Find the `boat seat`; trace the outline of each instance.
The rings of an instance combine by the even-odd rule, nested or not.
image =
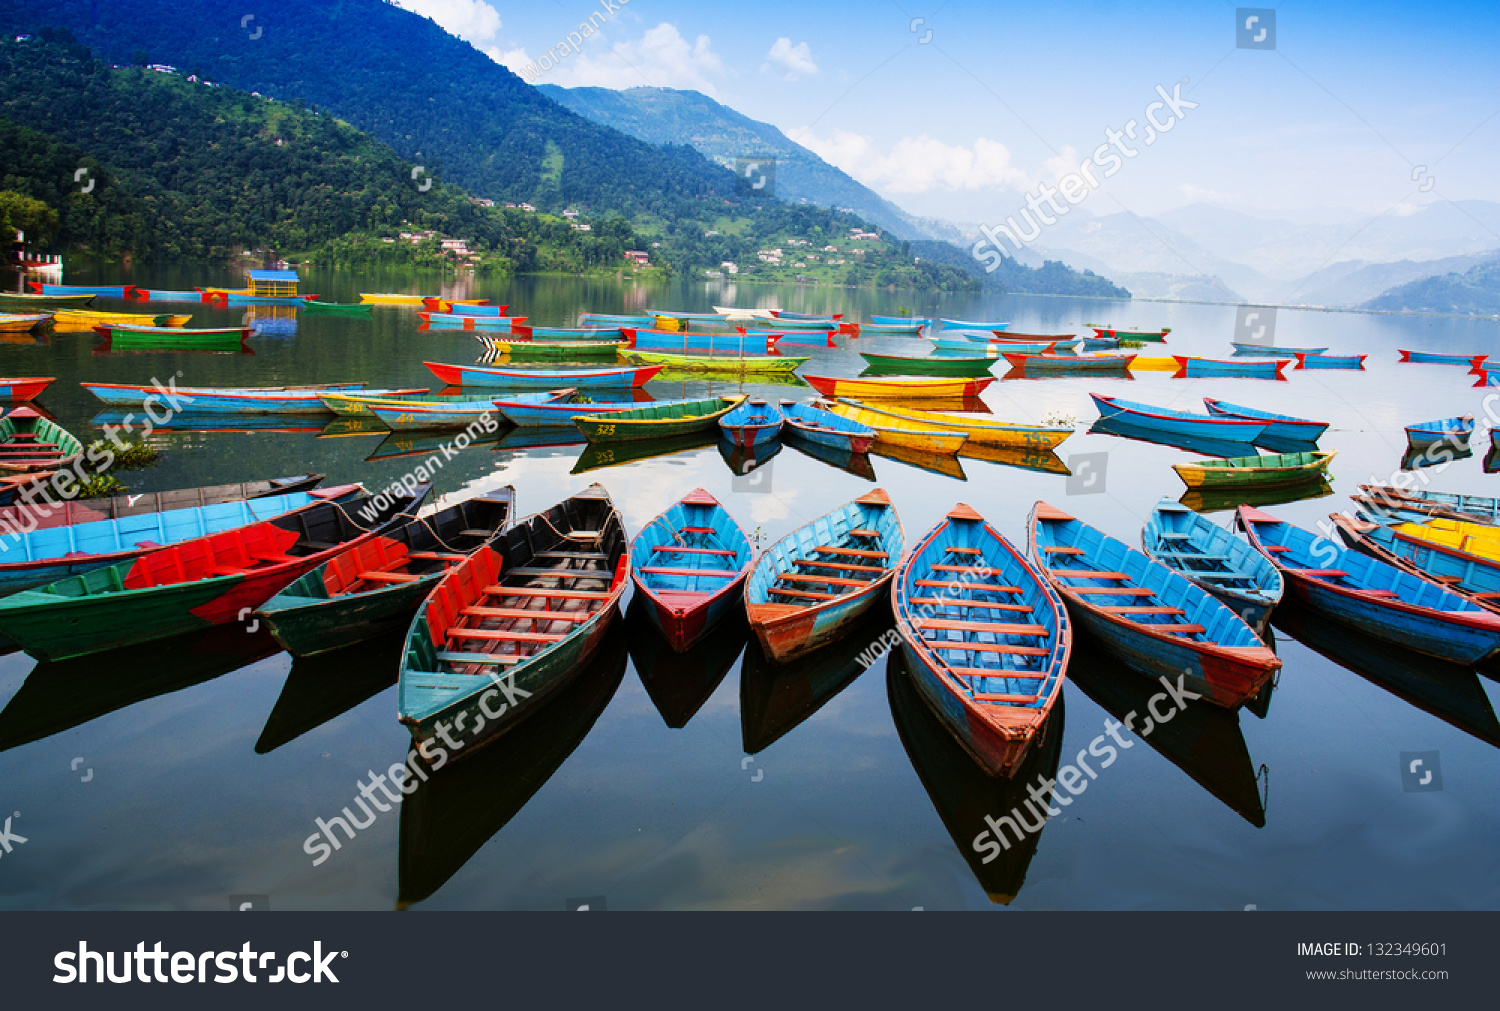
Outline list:
[[[974,701],[987,702],[1028,703],[1037,701],[1040,696],[1036,695],[1026,695],[994,694],[974,692],[970,695]]]
[[[568,590],[545,588],[509,587],[491,584],[483,589],[483,594],[512,597],[517,596],[524,596],[536,598],[559,599],[604,600],[610,596],[609,592]]]
[[[812,548],[814,552],[822,554],[845,555],[856,557],[875,558],[889,558],[888,554],[884,552],[865,549],[841,548],[822,546]]]
[[[640,566],[635,571],[650,574],[696,576],[706,576],[716,578],[734,578],[741,574],[739,570],[724,570],[683,568],[652,566]]]
[[[597,552],[538,551],[534,553],[533,558],[543,558],[572,560],[576,559],[587,560],[608,561],[608,555]]]
[[[1383,590],[1364,590],[1363,593],[1367,595],[1385,598],[1395,598],[1399,595],[1393,591]]]
[[[820,568],[880,573],[888,570],[884,566],[868,566],[851,563],[833,562],[827,562],[800,558],[794,560],[794,564]]]
[[[948,553],[968,555],[982,555],[980,549],[974,548],[949,546],[945,549]]]
[[[1043,547],[1043,551],[1048,554],[1083,555],[1085,552],[1081,549],[1072,547],[1054,546]]]
[[[1249,574],[1230,572],[1203,572],[1184,570],[1186,574],[1195,579],[1202,579],[1219,581],[1230,580],[1249,581],[1253,579]]]
[[[881,536],[878,531],[860,528],[848,531],[849,537],[868,538],[872,538]]]
[[[683,526],[681,529],[682,532],[713,534],[718,533],[714,528],[698,526]]]
[[[1186,612],[1178,608],[1159,606],[1106,606],[1098,609],[1112,614],[1127,615],[1184,615]]]
[[[1033,656],[1051,656],[1052,648],[1023,646],[1000,643],[955,642],[946,640],[937,640],[923,639],[924,645],[933,650],[957,650],[977,652],[1008,653]]]
[[[261,554],[255,559],[258,561],[270,562],[280,564],[292,562],[303,561],[301,557],[284,554]]]
[[[1103,588],[1087,587],[1068,587],[1070,591],[1080,594],[1097,595],[1110,595],[1148,597],[1154,595],[1155,591],[1146,588],[1134,587],[1107,587]]]
[[[429,552],[419,552],[410,552],[408,556],[410,559],[421,560],[460,561],[465,560],[468,556],[463,554],[453,553]]]
[[[607,581],[611,579],[611,571],[604,569],[583,570],[579,569],[557,569],[545,567],[515,567],[505,572],[504,576],[529,577],[547,577],[569,579],[599,579]]]
[[[590,610],[569,611],[524,609],[480,606],[470,606],[462,609],[459,614],[476,617],[526,619],[534,621],[571,621],[577,623],[589,620],[598,611]]]
[[[850,579],[839,577],[789,573],[782,573],[777,577],[778,581],[784,581],[818,585],[823,584],[834,586],[849,586],[853,587],[868,586],[872,580]]]
[[[1010,670],[1002,668],[966,668],[948,667],[949,671],[955,674],[972,677],[998,677],[1033,680],[1044,680],[1050,677],[1050,673],[1025,670]]]
[[[992,569],[979,567],[952,565],[940,563],[934,563],[931,567],[934,571],[973,575],[989,575],[993,573]]]
[[[1322,578],[1343,578],[1348,576],[1347,572],[1341,570],[1327,569],[1299,569],[1294,571],[1304,575]]]
[[[1173,634],[1194,634],[1207,632],[1204,626],[1196,624],[1151,624],[1143,626],[1156,630],[1169,632]]]
[[[934,597],[912,597],[909,602],[914,605],[943,606],[950,606],[1026,612],[1030,612],[1035,609],[1030,605],[987,601],[976,601]]]
[[[501,665],[517,663],[528,658],[523,656],[451,651],[438,651],[435,655],[436,660],[456,664],[484,664]]]
[[[926,588],[956,590],[971,590],[976,592],[995,593],[1020,593],[1020,587],[994,584],[985,584],[943,580],[918,579],[913,581],[913,585],[920,588]]]
[[[767,593],[778,595],[819,600],[830,600],[837,599],[840,594],[832,594],[778,587],[771,587]]]
[[[422,577],[413,574],[375,571],[363,571],[358,574],[358,579],[376,582],[403,583],[417,580]]]
[[[704,554],[734,556],[738,553],[734,550],[697,547],[690,547],[671,545],[653,545],[651,550],[655,551],[675,553]]]
[[[1049,573],[1057,577],[1074,578],[1092,578],[1116,580],[1125,580],[1130,578],[1127,574],[1120,572],[1089,570],[1055,569],[1048,569]]]
[[[1162,531],[1157,534],[1162,540],[1191,540],[1190,534]]]
[[[910,623],[913,628],[924,630],[940,630],[986,632],[997,634],[1013,634],[1046,637],[1050,636],[1050,631],[1044,626],[1037,624],[1018,624],[975,622],[946,619],[913,619]]]
[[[478,639],[505,642],[532,643],[551,643],[565,638],[564,634],[525,632],[456,627],[451,627],[446,631],[449,639]]]
[[[1220,554],[1203,554],[1187,552],[1171,552],[1165,551],[1160,553],[1163,558],[1181,560],[1229,561],[1229,556]]]
[[[493,530],[473,529],[466,529],[458,532],[458,536],[463,536],[487,538],[491,537],[497,532]]]
[[[1285,552],[1290,550],[1290,548],[1286,546],[1274,545],[1265,545],[1264,550],[1275,552]]]

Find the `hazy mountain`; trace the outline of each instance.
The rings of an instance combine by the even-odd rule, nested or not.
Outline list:
[[[1396,287],[1414,281],[1449,273],[1462,273],[1479,264],[1500,257],[1500,248],[1485,253],[1457,256],[1425,261],[1402,260],[1392,263],[1369,263],[1357,260],[1337,263],[1300,280],[1292,300],[1298,303],[1328,306],[1357,306]]]
[[[641,86],[620,91],[596,87],[566,88],[544,83],[537,90],[587,119],[653,144],[687,144],[723,166],[734,168],[737,159],[769,155],[775,158],[775,194],[782,199],[850,209],[899,238],[961,239],[962,231],[947,222],[914,217],[787,137],[775,126],[754,120],[696,91]]]
[[[1392,311],[1424,311],[1495,316],[1500,315],[1500,259],[1492,259],[1461,273],[1453,272],[1421,279],[1395,288],[1365,303],[1363,308]]]

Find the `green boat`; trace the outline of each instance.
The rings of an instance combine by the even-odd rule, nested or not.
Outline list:
[[[737,395],[698,400],[677,401],[594,416],[576,416],[571,420],[591,443],[659,439],[702,432],[718,432],[718,419],[738,406],[744,396]]]
[[[177,327],[151,326],[114,326],[101,325],[92,328],[107,340],[107,349],[189,349],[238,351],[252,333],[249,327],[203,328],[188,329]]]
[[[302,307],[306,311],[317,313],[356,315],[368,316],[371,312],[371,305],[366,303],[332,303],[313,300],[306,300]]]
[[[1174,465],[1174,469],[1189,488],[1217,490],[1298,485],[1318,481],[1326,477],[1328,466],[1337,451],[1311,451],[1306,452],[1206,460]]]
[[[928,356],[903,356],[861,352],[861,356],[867,363],[866,375],[920,375],[976,377],[990,374],[990,368],[998,359],[994,357]]]
[[[476,339],[497,357],[507,356],[512,361],[558,360],[571,362],[614,361],[618,351],[626,346],[623,342],[611,340],[601,341],[566,341],[508,340],[476,333]],[[483,364],[492,364],[494,360],[486,356]]]
[[[0,292],[0,305],[19,305],[41,307],[49,306],[72,307],[85,306],[98,296],[90,294],[55,295]]]
[[[683,372],[746,374],[751,373],[790,373],[808,361],[811,357],[777,356],[733,356],[693,355],[622,349],[619,353],[620,359],[628,364],[638,366],[657,366]]]
[[[14,408],[0,420],[0,475],[48,471],[67,466],[83,453],[84,447],[75,436],[29,407],[23,405]]]
[[[389,631],[407,628],[412,614],[447,570],[505,530],[513,516],[515,492],[512,486],[462,501],[433,515],[411,521],[375,539],[351,547],[288,585],[256,611],[285,649],[294,656],[307,656],[346,646]]]

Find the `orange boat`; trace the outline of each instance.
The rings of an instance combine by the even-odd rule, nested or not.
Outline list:
[[[937,400],[977,397],[996,378],[916,378],[900,377],[859,379],[821,376],[803,373],[801,377],[825,396],[861,399],[908,399],[919,398]]]

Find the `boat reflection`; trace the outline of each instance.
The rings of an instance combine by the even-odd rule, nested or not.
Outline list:
[[[884,444],[877,442],[871,448],[872,453],[886,458],[962,481],[966,481],[967,477],[957,456],[953,454],[938,453],[892,444]]]
[[[1320,618],[1289,600],[1278,606],[1272,618],[1275,627],[1328,659],[1422,710],[1492,746],[1500,747],[1500,723],[1476,670],[1413,652]]]
[[[508,430],[494,446],[495,452],[525,449],[560,448],[586,445],[587,441],[579,429],[571,426],[523,427],[514,427]]]
[[[795,437],[789,438],[788,443],[803,454],[831,466],[872,482],[877,480],[876,473],[868,454],[843,451]]]
[[[1333,489],[1327,480],[1321,478],[1301,484],[1259,489],[1255,488],[1216,490],[1189,489],[1179,499],[1179,503],[1202,514],[1235,509],[1241,504],[1264,506],[1325,497],[1333,494]]]
[[[1038,737],[1010,779],[991,778],[957,742],[928,707],[913,685],[903,650],[892,650],[887,667],[887,689],[892,714],[903,746],[934,807],[957,848],[992,902],[1007,905],[1019,894],[1045,827],[1034,832],[1018,842],[1007,832],[1008,849],[979,841],[984,834],[994,837],[985,817],[998,819],[1030,801],[1027,786],[1036,786],[1042,777],[1054,780],[1058,770],[1064,727],[1064,698],[1059,698]]]
[[[254,747],[256,754],[266,754],[344,713],[396,683],[406,636],[405,630],[397,630],[376,638],[314,655],[295,658],[281,692]]]
[[[200,413],[196,415],[187,410],[172,415],[166,422],[155,424],[155,431],[178,433],[230,433],[267,432],[316,434],[323,431],[327,420],[327,416],[298,414],[229,415]],[[88,422],[90,426],[101,429],[107,425],[117,427],[124,426],[127,412],[115,410],[98,413]]]
[[[1256,448],[1249,443],[1169,433],[1115,418],[1101,418],[1092,423],[1089,431],[1160,445],[1170,446],[1206,456],[1234,457],[1258,455]]]
[[[1199,701],[1189,701],[1167,722],[1157,722],[1147,737],[1137,736],[1215,797],[1257,828],[1264,827],[1266,797],[1262,792],[1261,773],[1256,770],[1241,730],[1237,712]],[[1094,639],[1077,628],[1067,678],[1118,721],[1124,721],[1127,714],[1135,713],[1136,726],[1147,713],[1149,700],[1162,692],[1162,685],[1125,668],[1109,657]]]
[[[966,441],[957,454],[961,458],[980,460],[1014,468],[1057,474],[1070,475],[1070,471],[1065,462],[1051,449],[1003,447]]]
[[[1418,448],[1408,445],[1403,453],[1399,466],[1401,470],[1417,470],[1429,467],[1444,465],[1455,460],[1469,459],[1474,455],[1468,439],[1458,442],[1441,440],[1426,446]]]
[[[629,630],[629,651],[632,664],[648,695],[669,728],[682,729],[717,689],[739,658],[749,637],[749,626],[743,607],[736,607],[715,630],[687,652],[675,653],[644,612],[641,597],[636,595],[627,611],[625,624]]]
[[[580,455],[571,471],[575,475],[594,470],[660,457],[671,456],[711,446],[718,442],[718,431],[688,433],[664,438],[605,444],[590,444]]]
[[[744,477],[766,464],[781,451],[782,443],[779,439],[760,446],[748,447],[737,447],[722,437],[718,442],[719,451],[726,464],[736,476]]]
[[[319,434],[318,438],[335,438],[360,435],[389,435],[391,430],[375,416],[349,416],[337,418],[326,425]]]
[[[440,454],[445,446],[451,446],[456,437],[462,434],[462,430],[434,430],[430,431],[392,431],[386,437],[365,460],[369,462],[413,456],[427,456],[433,454]],[[502,440],[501,430],[494,433],[481,433],[470,442],[472,446],[493,445]]]
[[[38,662],[0,714],[0,751],[11,749],[73,728],[142,701],[197,685],[279,653],[282,648],[264,627],[250,634],[242,623],[216,626],[170,639],[116,649],[104,653],[67,660]]]
[[[753,636],[745,651],[740,677],[742,740],[744,752],[749,756],[761,752],[808,719],[865,671],[858,658],[894,626],[890,608],[877,606],[836,642],[786,665],[773,663]]]
[[[623,678],[627,654],[624,624],[616,622],[596,658],[582,673],[534,713],[465,760],[432,773],[400,806],[398,859],[398,909],[425,900],[445,884],[493,836],[529,802],[584,739],[615,694]]]

